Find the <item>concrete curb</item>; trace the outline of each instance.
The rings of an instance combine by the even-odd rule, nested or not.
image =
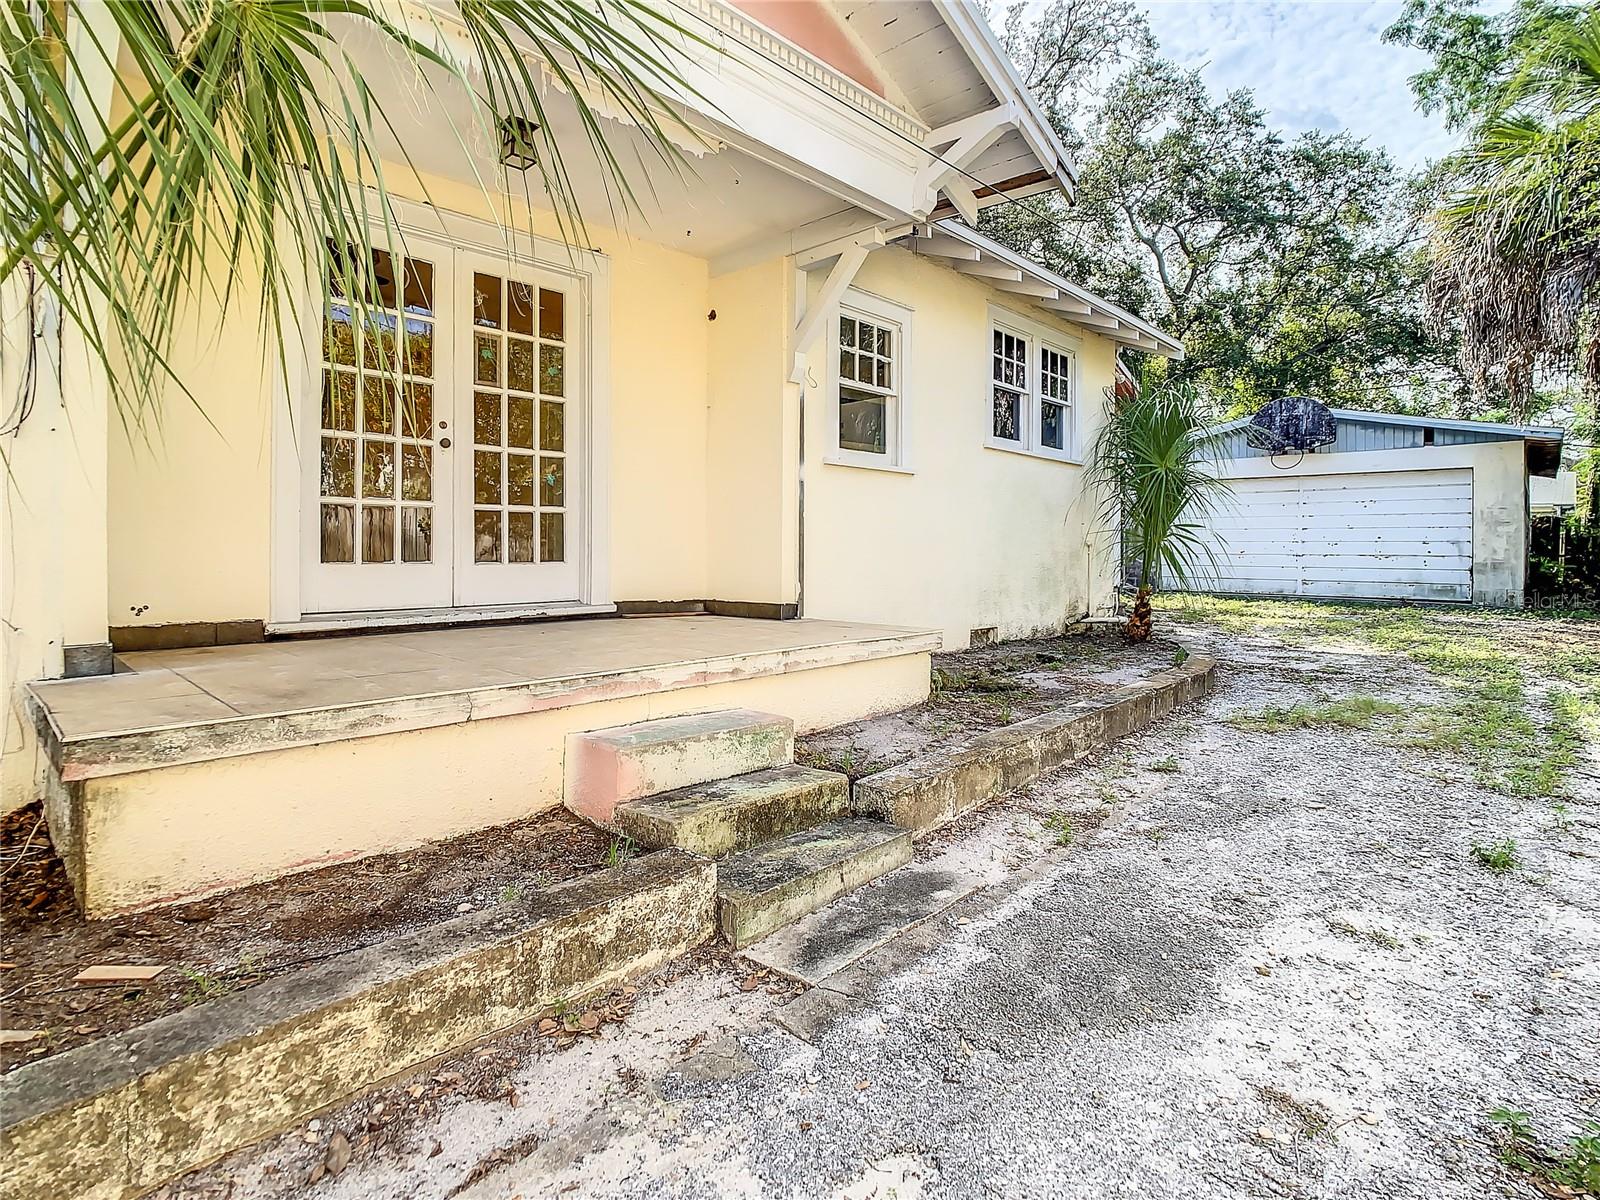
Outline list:
[[[1189,655],[1183,663],[1105,696],[1085,700],[972,738],[953,747],[922,756],[857,781],[852,792],[856,812],[877,816],[911,830],[917,837],[939,828],[995,798],[1146,726],[1186,702],[1212,690],[1216,662],[1207,656]]]
[[[685,952],[712,934],[716,887],[714,864],[673,849],[649,855],[515,905],[454,919],[319,964],[19,1069],[0,1083],[0,1145],[7,1195],[128,1200],[175,1176],[291,1126],[311,1113],[424,1062],[526,1022],[563,1000],[605,988]]]

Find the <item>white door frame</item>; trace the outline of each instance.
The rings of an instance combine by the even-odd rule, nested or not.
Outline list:
[[[285,327],[286,344],[272,390],[271,589],[268,630],[275,632],[424,623],[448,623],[497,617],[613,611],[610,564],[610,264],[606,254],[565,245],[561,241],[508,230],[494,222],[392,197],[388,199],[398,232],[536,268],[541,266],[583,276],[589,298],[581,313],[572,314],[579,324],[579,356],[588,391],[577,417],[582,462],[578,464],[580,589],[576,602],[360,613],[308,614],[303,609],[302,576],[304,486],[302,444],[307,435],[305,416],[312,390],[320,387],[322,280],[308,268],[299,294],[284,298],[283,312],[300,312],[299,345],[292,345],[291,326]]]

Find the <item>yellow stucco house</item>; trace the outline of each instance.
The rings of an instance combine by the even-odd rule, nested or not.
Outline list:
[[[975,7],[952,0],[674,0],[674,14],[706,39],[691,50],[691,169],[641,190],[644,211],[614,230],[591,218],[592,248],[569,249],[519,173],[470,158],[436,126],[452,115],[399,102],[390,106],[411,162],[388,177],[405,246],[379,268],[413,403],[403,418],[374,385],[350,314],[318,287],[294,298],[306,336],[286,358],[261,342],[254,313],[200,313],[177,340],[178,370],[205,412],[175,401],[148,437],[125,431],[72,339],[6,297],[4,396],[32,387],[27,419],[6,426],[0,608],[6,704],[4,807],[42,797],[81,899],[92,912],[112,912],[494,824],[561,802],[565,736],[648,717],[740,707],[783,713],[807,730],[909,705],[927,696],[931,651],[1049,632],[1109,603],[1113,580],[1082,467],[1124,346],[1175,357],[1182,347],[1159,330],[973,231],[981,208],[1074,189],[1074,166]],[[47,366],[22,380],[29,337]]]

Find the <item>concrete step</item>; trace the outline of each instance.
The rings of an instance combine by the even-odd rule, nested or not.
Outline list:
[[[617,806],[646,796],[790,763],[794,756],[794,726],[791,718],[743,709],[734,709],[672,717],[567,736],[564,797],[566,806],[583,818],[612,829]]]
[[[648,848],[677,847],[715,859],[849,814],[849,780],[844,774],[788,764],[686,787],[617,805],[612,818],[616,830]]]
[[[852,818],[811,827],[731,856],[718,864],[718,921],[723,934],[737,950],[749,945],[911,859],[914,850],[909,831],[867,818]]]

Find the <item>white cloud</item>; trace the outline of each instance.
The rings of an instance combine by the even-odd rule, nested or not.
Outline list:
[[[1248,0],[1142,0],[1163,53],[1186,67],[1198,68],[1215,93],[1249,87],[1271,123],[1293,133],[1309,129],[1349,129],[1355,136],[1387,149],[1402,166],[1418,166],[1449,151],[1456,141],[1439,118],[1416,112],[1406,79],[1429,64],[1428,56],[1410,48],[1383,44],[1380,35],[1400,10],[1399,0],[1299,0],[1295,2]]]

